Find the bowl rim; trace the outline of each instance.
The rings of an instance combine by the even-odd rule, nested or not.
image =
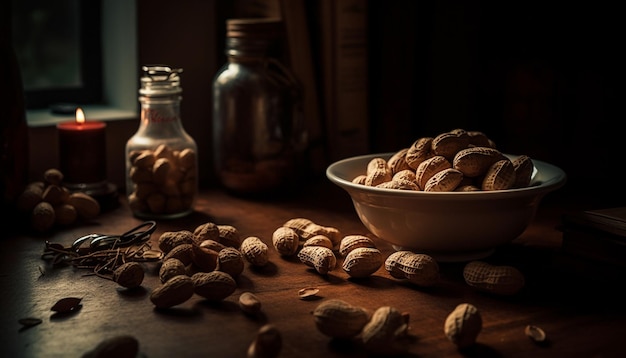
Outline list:
[[[354,156],[336,161],[328,166],[326,170],[326,175],[329,180],[349,192],[353,191],[407,198],[413,197],[425,199],[444,198],[449,199],[472,200],[478,197],[485,199],[499,199],[522,196],[544,194],[556,190],[565,185],[567,179],[567,175],[561,168],[543,161],[531,158],[534,166],[534,172],[531,184],[527,187],[503,190],[463,192],[430,192],[392,189],[386,188],[380,188],[358,184],[340,176],[339,169],[349,164],[357,162],[363,162],[363,172],[365,172],[367,162],[376,157],[380,157],[387,160],[396,152],[385,152]],[[538,179],[541,175],[546,173],[551,173],[550,177],[543,181]],[[502,153],[512,160],[520,155]]]

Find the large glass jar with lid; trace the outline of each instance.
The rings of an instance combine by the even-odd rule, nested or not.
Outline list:
[[[181,77],[182,69],[163,65],[142,66],[141,86],[139,90],[139,101],[141,105],[140,125],[136,133],[126,143],[126,189],[130,208],[135,216],[148,219],[171,219],[185,216],[192,212],[198,189],[197,148],[196,143],[181,125],[180,104],[182,98]]]
[[[284,28],[280,19],[268,18],[249,19],[227,19],[226,52],[228,62],[216,74],[213,84],[213,130],[214,160],[217,177],[223,186],[232,193],[249,195],[286,192],[295,185],[304,168],[303,156],[307,143],[307,136],[303,121],[299,83],[285,64]]]

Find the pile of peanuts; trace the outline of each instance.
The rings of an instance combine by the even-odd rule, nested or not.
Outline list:
[[[438,284],[440,277],[439,263],[429,255],[402,250],[395,251],[385,258],[372,239],[366,236],[356,234],[344,235],[337,228],[321,225],[305,218],[294,218],[287,221],[273,232],[272,243],[277,252],[284,257],[297,256],[306,266],[314,269],[318,274],[326,275],[336,269],[342,259],[341,268],[352,278],[363,279],[373,275],[382,267],[392,278],[409,283],[418,287],[430,287]],[[331,338],[356,339],[368,352],[379,354],[402,354],[408,350],[407,332],[410,318],[394,307],[388,306],[380,306],[372,313],[362,307],[356,306],[339,299],[329,299],[319,304],[313,312],[314,322],[321,333]],[[523,274],[513,266],[498,266],[479,261],[470,261],[463,267],[463,276],[466,283],[477,290],[496,295],[508,296],[517,294],[524,286],[525,282]],[[474,344],[482,328],[482,319],[479,310],[470,303],[461,303],[445,318],[444,333],[449,340],[460,348],[467,348]]]
[[[207,222],[196,227],[193,231],[187,230],[169,231],[162,233],[158,240],[158,247],[164,254],[159,271],[159,277],[162,285],[154,289],[149,297],[156,308],[168,308],[185,302],[195,294],[199,295],[209,301],[220,301],[231,295],[237,288],[236,278],[244,271],[244,260],[249,259],[251,264],[263,266],[267,261],[267,250],[263,249],[264,244],[253,237],[243,240],[239,232],[235,227],[228,225],[219,225],[212,222]],[[250,249],[254,251],[253,258],[249,254]]]
[[[440,280],[439,265],[432,256],[408,251],[394,251],[385,259],[373,240],[366,236],[356,234],[344,235],[336,228],[318,224],[309,219],[300,217],[287,220],[273,232],[270,246],[257,236],[243,236],[235,227],[207,222],[191,230],[165,231],[158,239],[158,248],[163,254],[159,270],[160,285],[152,290],[149,298],[156,308],[165,309],[184,303],[195,294],[214,302],[225,300],[237,290],[237,277],[244,271],[245,262],[259,269],[269,263],[269,247],[273,247],[280,256],[286,258],[297,256],[301,262],[318,274],[326,275],[335,269],[343,257],[342,269],[352,278],[365,279],[374,274],[382,267],[393,278],[421,287],[435,286]],[[312,312],[315,325],[321,333],[332,338],[355,339],[369,352],[377,354],[396,354],[406,352],[410,346],[408,338],[409,316],[396,308],[384,305],[371,312],[366,309],[335,298],[331,298],[319,304]],[[509,266],[496,266],[480,261],[472,261],[464,266],[463,275],[466,283],[475,289],[497,295],[515,295],[524,285],[524,276],[516,268]],[[462,303],[445,318],[444,333],[451,342],[462,349],[473,345],[482,328],[482,320],[479,310],[469,303]],[[267,357],[258,353],[270,351],[269,357],[276,357],[281,349],[281,333],[271,324],[266,324],[259,331],[249,347],[248,358]],[[261,300],[252,292],[242,291],[237,300],[243,313],[254,316],[261,311]],[[144,272],[133,272],[130,266],[124,270],[118,269],[115,274],[118,284],[130,288],[140,286]],[[136,269],[142,267],[133,263]]]
[[[40,233],[45,233],[56,227],[67,227],[81,220],[87,221],[95,219],[99,214],[101,209],[98,201],[89,195],[81,192],[72,192],[62,184],[64,176],[62,172],[54,167],[44,171],[43,180],[29,183],[19,196],[17,202],[17,209],[22,213],[29,216],[30,225],[33,230]]]
[[[379,157],[374,158],[367,164],[366,173],[353,178],[352,182],[368,186],[392,189],[437,192],[491,191],[527,187],[530,183],[534,166],[530,157],[524,154],[510,159],[497,149],[494,142],[480,131],[467,131],[463,129],[456,129],[439,134],[435,137],[422,137],[415,141],[410,147],[401,149],[387,160]]]
[[[133,211],[154,214],[172,214],[186,211],[192,206],[197,190],[197,173],[196,152],[191,149],[175,150],[164,144],[160,144],[155,150],[132,151],[129,155],[129,175],[130,184],[129,204]]]

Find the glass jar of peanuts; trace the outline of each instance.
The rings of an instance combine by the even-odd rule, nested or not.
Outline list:
[[[139,101],[141,105],[140,125],[136,133],[126,143],[126,192],[130,208],[135,216],[146,219],[172,219],[185,216],[193,212],[193,206],[198,192],[197,146],[193,138],[186,132],[181,123],[180,108],[182,89],[180,85],[180,74],[183,69],[160,65],[142,66],[141,86],[139,90]]]
[[[220,68],[213,81],[213,151],[216,174],[223,187],[232,193],[250,196],[284,194],[294,185],[304,169],[303,156],[307,142],[307,137],[301,103],[301,87],[289,68],[284,65],[286,56],[284,49],[285,35],[282,20],[273,18],[256,18],[252,19],[227,19],[226,46],[227,63]]]

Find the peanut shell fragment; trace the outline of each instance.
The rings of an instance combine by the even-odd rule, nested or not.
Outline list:
[[[301,289],[298,292],[299,298],[303,300],[311,299],[312,297],[316,297],[320,290],[316,287],[309,287]]]
[[[240,308],[244,313],[251,314],[255,314],[261,311],[261,302],[258,297],[254,294],[250,292],[243,292],[239,297],[238,303]]]
[[[71,312],[76,310],[80,307],[80,303],[82,300],[82,298],[74,297],[68,297],[58,300],[51,308],[51,310],[58,313],[66,313]]]
[[[546,334],[540,327],[532,325],[527,325],[524,331],[526,336],[527,336],[535,342],[540,343],[545,341],[547,336],[546,335]]]

